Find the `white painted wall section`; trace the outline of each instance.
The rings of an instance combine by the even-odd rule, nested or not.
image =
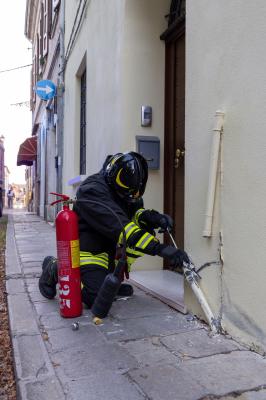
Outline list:
[[[205,262],[219,259],[220,240],[222,241],[223,267],[212,266],[202,271],[204,289],[215,310],[221,313],[223,325],[228,332],[255,347],[266,347],[266,319],[263,311],[266,307],[265,285],[266,277],[265,261],[266,257],[266,226],[265,222],[266,210],[266,184],[265,163],[266,141],[265,129],[266,79],[266,54],[264,50],[266,38],[266,3],[262,0],[257,0],[256,3],[237,0],[232,1],[204,0],[198,2],[187,0],[186,107],[186,246],[193,254],[196,263],[201,264]],[[214,237],[208,240],[201,237],[208,179],[209,156],[211,143],[211,133],[214,113],[218,108],[226,113],[222,141],[221,164],[222,181],[218,182],[218,194],[215,205],[215,218]]]

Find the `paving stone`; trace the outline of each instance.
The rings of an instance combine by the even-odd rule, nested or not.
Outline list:
[[[56,352],[71,348],[80,348],[84,344],[88,347],[96,345],[100,345],[105,342],[103,337],[96,328],[94,324],[87,322],[87,324],[83,321],[79,321],[75,319],[74,321],[70,320],[68,327],[58,329],[49,331],[47,344],[49,352]],[[79,322],[79,329],[75,331],[72,330],[72,323],[77,321]]]
[[[36,277],[40,277],[41,273],[40,267],[24,267],[23,265],[23,271],[25,275],[36,276]]]
[[[41,316],[52,313],[59,313],[60,311],[58,302],[54,300],[48,300],[47,298],[47,301],[35,302],[34,305],[37,315]],[[45,298],[40,294],[40,296],[43,300]]]
[[[163,314],[175,314],[175,311],[170,308],[158,300],[149,295],[143,292],[139,292],[131,297],[118,298],[113,304],[110,312],[110,316],[119,319],[125,319],[141,317],[158,315]]]
[[[49,330],[50,329],[55,330],[60,328],[69,327],[73,322],[77,321],[85,325],[88,324],[92,323],[92,317],[85,309],[83,312],[82,316],[75,318],[64,318],[60,316],[59,307],[58,305],[58,311],[49,313],[50,314],[45,314],[39,317],[39,319],[41,323],[45,330]]]
[[[233,341],[218,335],[209,338],[205,325],[197,321],[190,320],[137,288],[132,298],[117,300],[112,306],[109,317],[104,319],[102,325],[97,326],[92,323],[92,313],[84,308],[82,317],[71,319],[61,318],[59,310],[58,297],[51,302],[40,295],[38,287],[38,278],[41,272],[41,261],[45,255],[56,255],[55,230],[34,214],[20,213],[10,219],[7,237],[7,275],[13,277],[7,281],[9,311],[11,323],[11,333],[14,350],[19,392],[18,398],[22,400],[97,400],[103,398],[109,400],[158,400],[208,400],[217,398],[227,400],[266,400],[266,373],[266,360],[254,353],[244,350]],[[77,331],[72,330],[71,324],[78,321],[81,328]],[[20,262],[23,266],[23,277],[21,273]],[[15,220],[15,231],[12,224]]]
[[[160,338],[156,337],[152,337],[154,338],[149,338],[131,341],[123,343],[120,343],[120,346],[128,351],[128,353],[135,357],[138,362],[139,366],[144,367],[142,366],[169,364],[176,364],[180,361],[177,356],[172,353],[163,346],[160,342]]]
[[[262,389],[263,390],[256,391],[252,391],[246,392],[237,397],[227,396],[218,399],[221,400],[265,400],[266,398],[266,390]]]
[[[38,291],[33,291],[29,292],[29,296],[31,300],[33,303],[37,302],[48,303],[46,302],[51,302],[51,300],[49,300],[42,296],[40,292],[39,293],[39,289]]]
[[[94,374],[97,370],[102,371],[102,379],[104,379],[105,371],[115,371],[119,374],[122,374],[138,366],[136,359],[115,343],[107,343],[103,340],[101,344],[90,345],[86,346],[86,341],[80,342],[79,346],[72,347],[68,348],[68,352],[64,350],[49,354],[54,364],[60,363],[60,369],[64,374],[67,377],[71,379],[78,379],[84,377],[88,377]]]
[[[173,335],[162,338],[161,342],[170,349],[178,353],[182,356],[189,357],[203,357],[215,354],[229,352],[243,348],[238,344],[238,343],[226,337],[221,335],[217,335],[211,336],[209,331],[202,329],[192,331]]]
[[[29,400],[65,400],[65,396],[62,388],[56,376],[54,376],[46,380],[41,380],[33,382],[27,383],[20,383],[22,396],[21,395],[22,399]]]
[[[27,334],[34,333],[39,333],[38,327],[36,321],[34,317],[34,310],[26,294],[13,294],[8,296],[8,305],[10,321],[11,328],[12,334],[20,334],[27,333]]]
[[[146,398],[140,391],[136,385],[129,381],[127,377],[119,374],[113,371],[99,369],[94,371],[88,375],[88,377],[71,381],[69,379],[64,387],[67,393],[66,400],[97,400],[101,399],[112,400],[145,400]]]
[[[211,395],[218,396],[222,396],[237,391],[247,391],[266,384],[266,360],[254,353],[243,351],[239,351],[228,354],[223,354],[197,359],[191,359],[175,366],[164,366],[148,367],[129,372],[130,377],[139,385],[149,398],[156,400],[171,400],[175,399],[190,400],[198,400]],[[247,371],[256,371],[256,373],[251,373],[247,374]]]
[[[27,262],[23,262],[23,266],[26,267],[37,267],[39,268],[39,272],[41,272],[42,261],[29,261]]]
[[[33,378],[38,378],[44,375],[52,374],[52,368],[49,360],[46,354],[46,350],[43,343],[43,340],[40,334],[36,335],[24,335],[15,337],[13,342],[14,348],[15,357],[17,357],[22,361],[17,365],[16,374],[18,379]]]
[[[30,293],[35,292],[39,292],[38,282],[38,278],[27,278],[26,276],[25,280],[25,284],[28,292]]]
[[[9,222],[7,226],[6,247],[5,256],[6,272],[7,276],[14,274],[18,274],[21,273],[21,268],[16,250],[16,243],[14,237],[14,231],[12,226]]]
[[[36,264],[37,263],[41,263],[43,259],[43,257],[39,255],[37,255],[34,257],[35,256],[30,257],[30,256],[28,257],[20,256],[21,260],[22,263],[26,263],[28,262],[32,263],[32,262]]]
[[[118,320],[115,321],[109,318],[105,319],[102,325],[98,327],[108,340],[118,341],[122,341],[135,339],[139,339],[152,336],[168,335],[180,332],[185,332],[193,329],[197,329],[200,325],[195,321],[187,321],[185,317],[179,313],[170,311],[169,313],[166,313],[149,317],[143,317]]]
[[[24,282],[22,278],[18,278],[12,279],[13,278],[6,280],[6,289],[8,294],[12,294],[25,293],[25,287]]]

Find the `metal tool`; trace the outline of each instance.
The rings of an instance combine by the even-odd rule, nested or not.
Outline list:
[[[79,330],[79,322],[75,322],[71,324],[72,330],[75,331]]]
[[[194,265],[191,260],[189,263],[183,262],[183,266],[184,276],[190,286],[200,305],[206,317],[209,324],[210,328],[213,333],[218,333],[220,330],[220,324],[219,320],[215,318],[203,293],[198,283],[201,278],[197,272]],[[166,229],[172,241],[175,248],[178,249],[178,248],[172,235],[168,229]]]

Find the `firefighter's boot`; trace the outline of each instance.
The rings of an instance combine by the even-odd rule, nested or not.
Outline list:
[[[134,291],[132,286],[130,284],[122,283],[118,291],[117,296],[123,296],[127,297],[132,296]]]
[[[57,261],[55,257],[51,256],[48,256],[44,258],[42,265],[42,273],[39,279],[39,289],[42,295],[47,298],[49,299],[53,299],[56,295],[56,285],[58,281]]]

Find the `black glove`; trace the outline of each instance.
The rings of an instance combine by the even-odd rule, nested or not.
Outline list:
[[[139,222],[141,226],[145,229],[145,224],[148,230],[150,230],[160,228],[160,232],[164,232],[168,229],[170,232],[173,226],[173,221],[171,217],[169,215],[165,214],[161,214],[158,212],[154,210],[146,210],[141,213],[141,214],[139,218]]]
[[[169,259],[171,265],[175,267],[178,266],[182,266],[183,262],[190,263],[189,257],[188,256],[186,252],[180,249],[176,249],[176,248],[172,246],[168,246],[163,244],[159,244],[157,247],[155,254],[156,255]]]

